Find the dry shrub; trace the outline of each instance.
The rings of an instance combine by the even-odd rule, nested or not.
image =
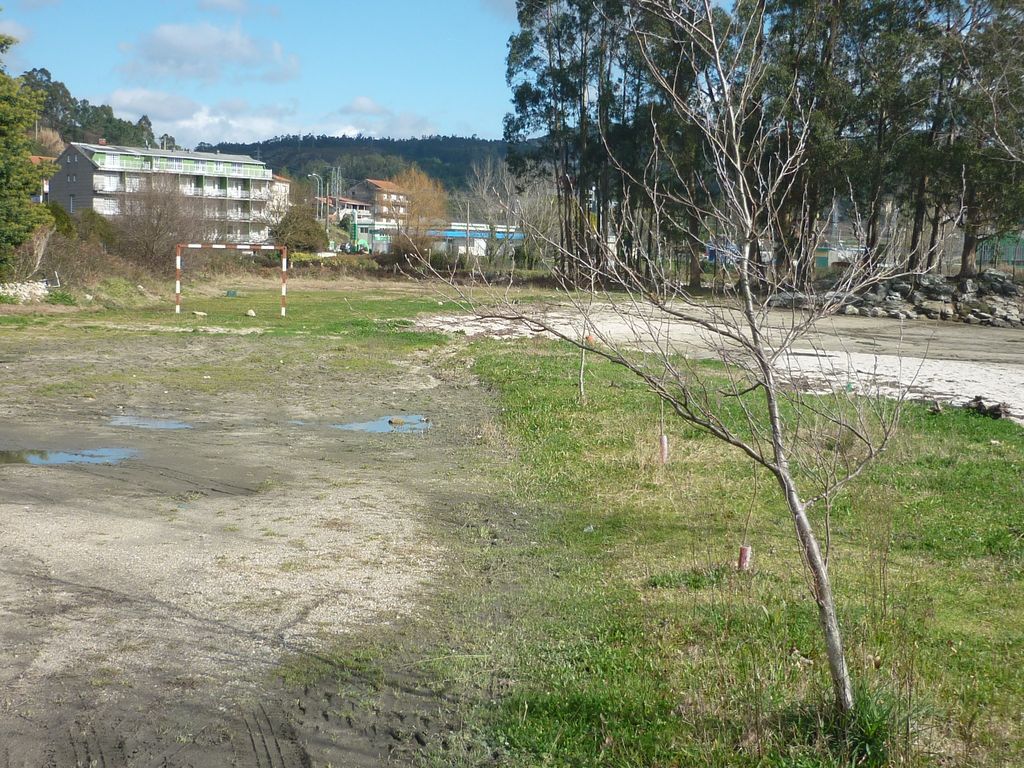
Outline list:
[[[112,277],[119,277],[137,282],[149,277],[145,271],[121,258],[110,253],[96,240],[81,240],[55,233],[51,238],[38,270],[43,276],[52,277],[56,274],[62,283],[77,286],[90,286]]]
[[[15,249],[8,263],[4,266],[2,278],[13,282],[21,282],[40,277],[42,262],[49,243],[54,234],[54,229],[52,225],[38,227],[30,238]]]

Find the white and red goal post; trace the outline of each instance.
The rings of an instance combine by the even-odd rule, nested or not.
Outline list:
[[[280,313],[281,317],[286,317],[287,311],[288,248],[284,246],[273,245],[239,244],[191,243],[185,243],[176,245],[175,262],[175,314],[181,314],[181,281],[183,266],[183,259],[182,254],[184,250],[201,250],[205,249],[216,250],[262,251],[276,251],[280,253],[281,265],[281,294]]]

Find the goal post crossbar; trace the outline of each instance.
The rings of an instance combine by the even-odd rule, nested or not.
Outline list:
[[[228,250],[251,251],[276,251],[280,253],[281,265],[281,292],[280,313],[281,317],[286,317],[287,313],[288,250],[286,246],[259,244],[231,244],[209,243],[181,243],[176,245],[175,252],[175,314],[181,314],[181,281],[183,265],[182,254],[184,250]]]

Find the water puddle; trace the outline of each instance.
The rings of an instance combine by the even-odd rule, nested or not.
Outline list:
[[[429,418],[419,415],[403,415],[401,416],[386,416],[372,421],[364,422],[333,425],[334,428],[349,431],[356,431],[374,433],[390,433],[394,432],[407,433],[425,433],[431,425]]]
[[[134,457],[138,454],[137,450],[122,448],[100,448],[73,452],[36,450],[14,451],[10,450],[0,451],[0,464],[25,464],[43,466],[56,466],[78,464],[90,464],[94,465],[115,464]]]
[[[152,418],[127,415],[119,415],[111,418],[109,423],[113,426],[122,427],[128,427],[158,430],[174,430],[191,429],[192,425],[177,420]]]

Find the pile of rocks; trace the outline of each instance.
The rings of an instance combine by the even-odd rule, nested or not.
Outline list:
[[[8,283],[0,284],[0,295],[8,296],[14,299],[19,303],[27,303],[45,300],[48,294],[47,284],[44,281],[34,282]]]
[[[933,274],[917,275],[914,284],[906,279],[897,279],[880,283],[861,295],[852,298],[842,310],[842,314],[901,319],[912,319],[922,317],[998,327],[1024,327],[1024,291],[1005,273],[994,270],[987,270],[974,279],[956,280]]]

